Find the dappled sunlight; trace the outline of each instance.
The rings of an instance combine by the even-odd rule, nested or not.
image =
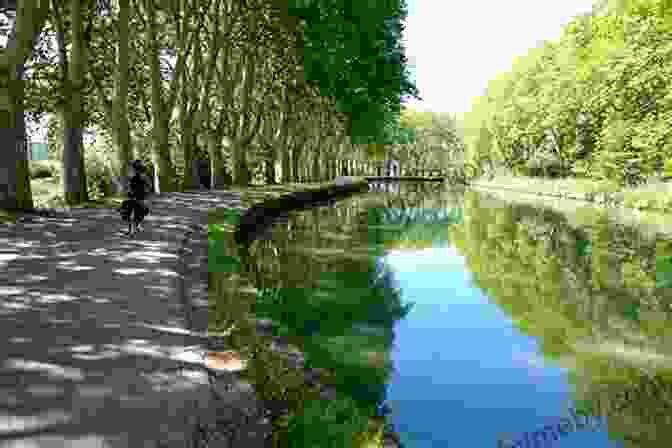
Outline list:
[[[0,294],[4,295],[5,296],[17,295],[22,293],[26,291],[22,288],[14,287],[0,287]]]
[[[72,418],[71,414],[58,410],[50,410],[41,412],[36,415],[28,416],[19,416],[5,413],[0,410],[0,436],[20,432],[34,431],[48,427],[57,424],[61,424],[69,422]]]
[[[43,259],[47,257],[39,255],[33,253],[29,253],[24,255],[20,255],[15,253],[4,253],[0,255],[0,266],[4,265],[6,266],[8,262],[16,260],[35,259]]]
[[[11,310],[25,310],[30,309],[32,308],[28,305],[19,303],[6,303],[2,306],[6,309]]]
[[[39,305],[70,302],[80,299],[78,297],[62,292],[47,293],[36,291],[31,291],[23,288],[9,287],[1,291],[0,293],[8,298],[4,300],[0,301],[0,312],[7,310],[17,311],[22,310],[37,310],[34,305]]]
[[[68,349],[73,353],[71,358],[86,361],[93,361],[118,358],[121,352],[115,348],[103,347],[94,351],[94,346],[80,346]]]
[[[34,302],[42,304],[49,304],[61,302],[66,302],[79,300],[79,298],[72,295],[63,293],[61,294],[41,294],[38,292],[28,292],[27,294],[34,297]]]
[[[15,282],[20,284],[24,283],[39,282],[45,280],[46,280],[50,277],[42,275],[27,274],[22,278],[16,279]],[[1,267],[1,262],[0,265]]]
[[[145,373],[140,373],[140,376],[150,384],[153,391],[158,392],[179,392],[195,390],[201,386],[208,384],[207,376],[204,372],[194,371],[188,371],[186,376],[182,371],[178,373],[159,372]]]
[[[135,268],[136,269],[130,268],[122,268],[120,269],[116,269],[112,272],[123,275],[136,275],[151,272],[151,269]]]
[[[18,248],[25,249],[23,248],[39,247],[39,242],[35,241],[15,241],[8,238],[1,238],[0,243],[5,248],[12,246]],[[3,256],[8,254],[2,254]],[[3,249],[6,250],[8,249]]]
[[[134,260],[143,261],[141,262],[160,263],[164,262],[167,260],[174,260],[178,258],[178,256],[167,252],[163,252],[144,250],[137,251],[131,251],[122,256],[114,257],[113,260],[123,263]]]
[[[183,328],[179,327],[171,327],[163,325],[153,325],[145,323],[136,323],[135,326],[151,329],[158,331],[172,334],[189,335],[201,337],[205,336],[205,333],[201,332],[197,332]]]
[[[156,207],[148,217],[144,230],[133,238],[122,236],[123,225],[116,210],[71,210],[72,216],[27,216],[0,228],[0,336],[5,342],[0,361],[0,403],[0,446],[9,448],[29,446],[106,446],[118,448],[130,446],[149,435],[158,438],[187,437],[189,399],[207,400],[211,394],[203,344],[206,333],[190,330],[186,308],[190,305],[192,287],[199,284],[203,264],[194,264],[206,234],[197,224],[208,217],[206,211],[212,204],[227,204],[223,194],[198,193],[167,203],[165,209]],[[48,419],[60,411],[72,413],[72,419]],[[166,423],[172,435],[159,428]],[[192,251],[179,251],[186,244]],[[184,240],[185,232],[191,232],[188,240]]]
[[[87,271],[96,269],[96,266],[88,266],[76,265],[76,263],[72,261],[65,261],[56,263],[56,268],[59,269],[75,272],[80,271]],[[69,256],[68,254],[63,256]]]
[[[78,381],[82,381],[84,379],[84,375],[81,369],[61,366],[57,364],[34,361],[17,358],[8,358],[3,362],[3,366],[17,371],[32,372],[38,372],[46,374],[47,376],[56,380],[63,379]]]
[[[166,286],[146,286],[145,289],[147,290],[151,290],[159,292],[163,294],[171,294],[169,293],[173,290],[172,289],[169,285],[164,285]]]
[[[46,435],[42,436],[31,437],[30,448],[37,447],[71,447],[75,448],[82,447],[109,448],[116,446],[111,442],[109,442],[108,437],[100,436],[95,436],[71,437],[51,435]],[[15,442],[9,440],[3,444],[2,448],[26,448],[26,443],[23,439]]]

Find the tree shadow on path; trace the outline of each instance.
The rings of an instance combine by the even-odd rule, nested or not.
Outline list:
[[[199,244],[207,250],[207,214],[212,207],[240,207],[236,194],[220,191],[168,193],[151,198],[151,213],[146,219],[146,229],[130,239],[117,233],[123,227],[116,209],[84,209],[44,216],[25,214],[13,224],[0,224],[0,411],[0,447],[118,447],[189,446],[190,428],[197,413],[190,407],[189,402],[210,400],[207,377],[199,366],[198,349],[203,346],[207,320],[207,309],[201,309],[197,325],[187,320],[190,298],[179,298],[179,282],[199,283],[204,280],[207,292],[207,265],[183,267],[193,255],[189,248]],[[243,383],[231,390],[230,401],[249,399]]]

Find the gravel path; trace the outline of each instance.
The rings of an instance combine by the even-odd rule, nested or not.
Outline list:
[[[200,191],[158,195],[151,199],[151,214],[146,218],[145,229],[130,239],[119,234],[124,227],[115,210],[82,209],[47,217],[27,214],[14,224],[0,225],[0,416],[0,448],[37,447],[192,447],[195,418],[213,417],[213,394],[203,362],[207,321],[207,243],[207,211],[215,206],[240,207],[239,193],[219,191]],[[233,376],[220,377],[232,386],[218,402],[233,412],[250,403],[252,390]],[[197,413],[191,404],[208,412]]]

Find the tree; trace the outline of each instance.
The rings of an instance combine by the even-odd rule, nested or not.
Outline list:
[[[472,160],[487,160],[493,155],[517,174],[549,174],[548,167],[561,174],[569,167],[573,174],[596,179],[616,179],[623,185],[637,183],[661,169],[671,146],[669,139],[671,106],[668,96],[670,85],[670,32],[672,28],[672,18],[664,0],[606,1],[596,7],[595,12],[576,17],[566,28],[558,42],[548,42],[515,61],[510,72],[501,74],[489,84],[487,93],[465,117],[465,144]]]
[[[24,81],[21,77],[22,73],[21,67],[32,52],[32,46],[45,21],[49,6],[45,0],[29,0],[18,3],[4,1],[0,5],[3,9],[15,9],[16,15],[8,47],[0,50],[0,141],[4,146],[0,152],[0,186],[0,207],[8,209],[32,209],[33,207],[28,170],[25,134],[25,126],[21,125],[23,114]]]
[[[63,60],[64,68],[67,67],[67,74],[64,78],[64,95],[65,101],[61,110],[64,127],[63,166],[63,175],[64,197],[67,204],[71,205],[87,201],[86,173],[84,167],[83,129],[84,125],[83,108],[84,73],[86,69],[87,51],[84,30],[82,7],[88,6],[80,0],[70,0],[70,16],[72,39],[72,48],[69,60]],[[61,52],[65,55],[65,49],[61,47]],[[54,0],[54,9],[57,5]]]

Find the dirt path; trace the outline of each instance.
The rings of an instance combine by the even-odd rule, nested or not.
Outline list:
[[[52,217],[26,216],[14,224],[0,224],[0,415],[0,447],[182,447],[192,446],[194,421],[198,414],[189,404],[196,400],[206,419],[213,416],[212,395],[202,358],[207,322],[207,245],[207,215],[213,206],[240,207],[240,194],[218,190],[158,195],[151,200],[152,213],[146,218],[145,230],[131,239],[117,233],[123,226],[115,210],[83,209]],[[248,386],[231,375],[225,379],[233,386],[222,404],[240,409],[252,403]]]

